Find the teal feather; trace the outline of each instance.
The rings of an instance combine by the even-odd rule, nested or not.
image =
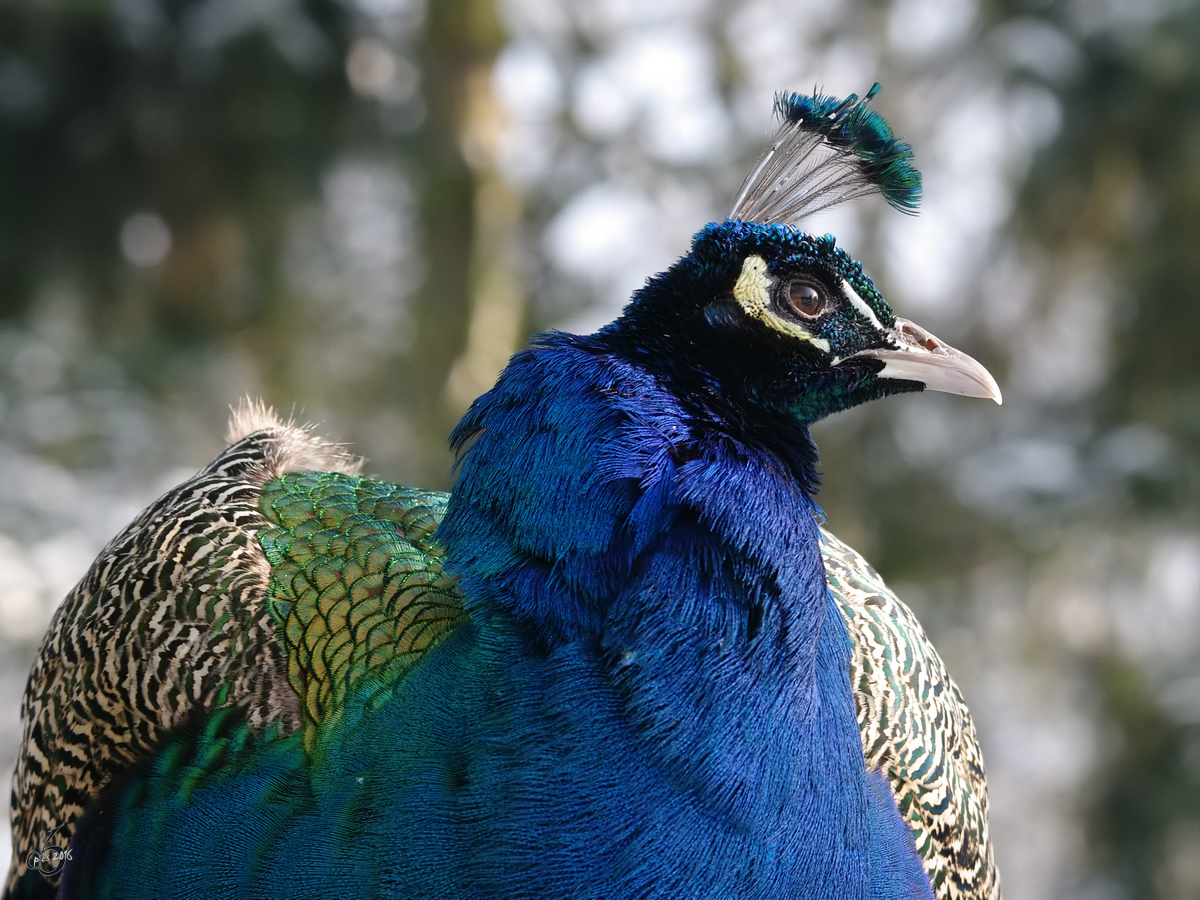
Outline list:
[[[758,223],[793,224],[816,212],[845,201],[878,192],[895,208],[908,214],[916,211],[921,196],[921,175],[912,162],[912,147],[895,135],[884,118],[867,105],[881,87],[877,82],[861,101],[855,93],[844,99],[821,94],[784,93],[776,97],[776,110],[784,125],[744,183],[729,218]]]
[[[777,113],[784,122],[797,124],[805,130],[822,136],[832,144],[850,154],[866,180],[876,187],[893,207],[905,212],[915,212],[921,199],[922,184],[920,173],[912,163],[913,153],[911,146],[895,135],[884,117],[867,105],[879,92],[881,86],[877,81],[861,100],[853,93],[843,99],[815,92],[810,96],[792,92],[778,95],[776,99]]]

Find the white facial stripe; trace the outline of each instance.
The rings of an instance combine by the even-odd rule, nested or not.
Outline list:
[[[743,310],[753,318],[757,319],[773,329],[794,338],[808,342],[825,352],[829,352],[830,346],[827,340],[812,335],[795,323],[782,319],[771,310],[770,293],[771,284],[765,260],[758,255],[750,255],[744,260],[741,272],[733,289],[733,295]],[[858,303],[865,305],[859,298]]]
[[[886,330],[879,320],[875,313],[871,308],[857,293],[844,278],[842,281],[842,288],[853,306],[873,325],[880,331]]]

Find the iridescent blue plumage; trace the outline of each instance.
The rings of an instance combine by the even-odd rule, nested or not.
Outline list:
[[[621,317],[594,335],[544,334],[516,356],[451,435],[459,460],[455,487],[439,520],[436,497],[338,473],[290,474],[266,428],[261,462],[245,463],[254,440],[211,468],[212,496],[259,499],[259,511],[238,510],[240,540],[253,533],[263,553],[236,571],[258,585],[266,665],[292,688],[287,714],[197,686],[214,663],[205,655],[154,697],[197,694],[186,720],[167,718],[141,765],[79,778],[107,788],[75,830],[63,898],[246,897],[639,897],[933,900],[930,876],[943,862],[920,854],[895,798],[921,789],[905,773],[866,766],[864,735],[880,724],[859,722],[851,657],[862,656],[826,577],[811,423],[835,412],[888,395],[929,388],[1000,399],[994,382],[980,365],[892,312],[870,280],[830,236],[805,235],[790,224],[798,208],[861,189],[862,178],[900,198],[902,146],[855,101],[791,97],[784,105],[807,123],[780,160],[816,134],[825,152],[855,157],[823,168],[835,181],[799,187],[766,157],[739,200],[779,213],[786,221],[728,220],[703,227],[685,256],[638,291]],[[100,580],[86,597],[72,597],[55,628],[89,628],[88,647],[105,646],[106,635],[89,605],[114,593]],[[217,582],[205,574],[203,591],[186,579],[137,610],[158,622]],[[996,888],[990,857],[963,828],[964,864],[981,891],[939,897],[982,896]],[[215,506],[207,494],[160,524],[173,529]],[[146,571],[138,550],[99,571]],[[211,530],[185,547],[199,559],[214,543]],[[48,687],[46,711],[72,703]]]

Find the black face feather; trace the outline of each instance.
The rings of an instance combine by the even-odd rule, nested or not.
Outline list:
[[[726,221],[709,225],[697,235],[690,253],[636,294],[623,316],[602,332],[615,348],[665,379],[674,393],[695,406],[744,420],[766,418],[776,425],[781,415],[801,427],[842,409],[893,393],[921,390],[920,383],[877,378],[884,363],[870,358],[848,359],[863,351],[891,346],[896,318],[858,263],[837,247],[832,236],[815,237],[787,226]]]

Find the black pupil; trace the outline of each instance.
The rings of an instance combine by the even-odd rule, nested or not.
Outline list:
[[[813,285],[802,282],[793,282],[790,286],[790,301],[794,309],[801,314],[812,316],[817,314],[821,311],[824,304],[822,295]]]

